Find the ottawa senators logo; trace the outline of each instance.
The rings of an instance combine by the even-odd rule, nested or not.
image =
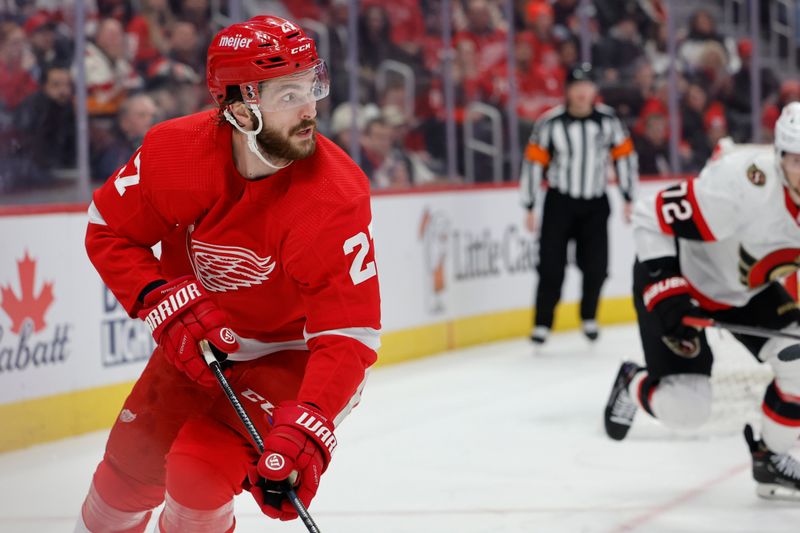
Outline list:
[[[765,173],[754,164],[751,164],[748,168],[746,173],[748,178],[750,182],[757,186],[763,186],[766,181],[766,177]]]
[[[739,250],[739,265],[740,282],[747,287],[756,288],[781,278],[800,269],[800,249],[790,248],[776,250],[757,260],[740,245]]]

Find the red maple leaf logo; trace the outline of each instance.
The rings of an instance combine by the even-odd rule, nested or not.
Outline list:
[[[21,293],[19,298],[9,284],[0,288],[1,301],[0,306],[12,320],[11,331],[18,335],[26,318],[33,322],[34,332],[38,332],[46,327],[44,316],[47,310],[52,304],[54,300],[52,291],[53,285],[51,281],[44,284],[38,296],[34,296],[34,286],[36,262],[30,258],[26,249],[25,256],[21,261],[17,261]]]

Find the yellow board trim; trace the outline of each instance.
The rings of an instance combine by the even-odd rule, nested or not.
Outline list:
[[[133,382],[119,384],[71,392],[0,405],[0,425],[3,429],[0,433],[0,452],[110,427],[132,387]]]
[[[526,308],[478,315],[382,334],[377,366],[394,364],[422,357],[440,352],[503,339],[526,336],[530,333],[532,326],[532,309]],[[598,322],[603,324],[625,323],[637,320],[631,296],[602,299],[598,311]],[[578,303],[561,303],[556,310],[553,330],[562,331],[579,328],[580,324]]]
[[[0,405],[0,452],[107,428],[111,426],[134,382],[123,383]],[[462,318],[382,334],[382,347],[379,351],[378,365],[388,365],[416,359],[444,351],[502,339],[527,336],[531,330],[532,309],[517,309]],[[630,322],[636,319],[631,297],[603,299],[598,314],[598,322],[605,324]],[[578,303],[562,303],[556,310],[554,330],[576,329],[579,325]]]

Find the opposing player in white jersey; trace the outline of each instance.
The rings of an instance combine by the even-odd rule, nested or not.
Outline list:
[[[710,415],[712,390],[709,382],[713,357],[703,331],[682,324],[685,316],[707,316],[716,320],[800,334],[800,310],[778,279],[800,268],[800,102],[786,105],[776,125],[774,146],[731,146],[713,158],[696,178],[683,181],[637,203],[633,219],[637,258],[633,270],[633,291],[646,367],[629,362],[622,363],[605,410],[605,429],[610,438],[620,440],[626,436],[636,411],[640,408],[670,427],[691,428],[701,425]],[[737,340],[762,362],[770,363],[776,377],[765,390],[760,441],[755,438],[751,426],[745,426],[745,437],[752,453],[754,478],[758,484],[758,494],[767,498],[800,498],[800,464],[786,452],[800,442],[800,343],[794,340],[736,335]]]

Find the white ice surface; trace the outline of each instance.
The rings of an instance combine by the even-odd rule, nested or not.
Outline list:
[[[800,532],[800,504],[770,502],[757,499],[749,471],[749,455],[740,434],[706,439],[666,438],[640,414],[628,440],[614,443],[603,434],[601,413],[620,360],[641,354],[635,329],[629,326],[603,329],[600,341],[592,347],[577,333],[555,334],[545,349],[536,353],[526,341],[516,340],[477,347],[372,372],[361,406],[338,428],[339,448],[310,511],[324,533],[459,532],[636,532],[658,533],[693,532]],[[107,435],[106,431],[0,455],[0,532],[70,533]],[[305,532],[301,522],[278,523],[265,518],[246,494],[236,500],[238,532]]]

